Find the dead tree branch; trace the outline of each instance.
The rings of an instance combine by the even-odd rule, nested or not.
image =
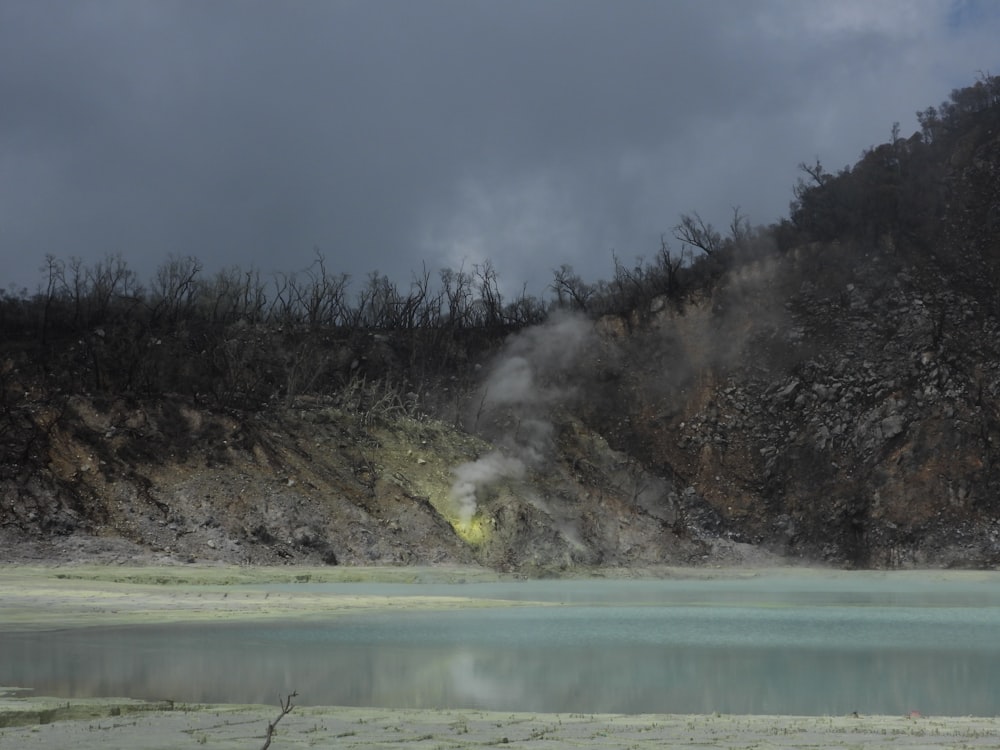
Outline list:
[[[284,716],[291,712],[294,707],[292,699],[298,695],[296,690],[284,699],[279,699],[279,704],[281,711],[274,721],[268,723],[264,744],[262,745],[261,750],[267,750],[270,746],[273,735],[278,724]]]

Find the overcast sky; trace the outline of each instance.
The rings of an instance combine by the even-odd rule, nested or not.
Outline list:
[[[266,272],[303,270],[319,248],[330,270],[349,272],[357,285],[375,269],[404,284],[425,264],[431,272],[492,261],[506,287],[542,294],[554,268],[567,262],[590,281],[611,276],[613,251],[624,261],[653,255],[682,212],[696,211],[723,226],[737,204],[758,225],[786,215],[799,163],[819,158],[830,170],[854,163],[865,148],[888,140],[895,120],[905,136],[917,129],[914,113],[975,82],[977,71],[1000,73],[1000,3],[989,0],[696,0],[354,0],[0,0],[0,288],[38,285],[45,253],[90,260],[120,252],[144,280],[170,255],[196,255],[210,272],[233,264]]]

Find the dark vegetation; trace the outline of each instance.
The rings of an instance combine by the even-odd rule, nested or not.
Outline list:
[[[46,468],[49,435],[71,417],[71,397],[83,394],[99,405],[115,399],[161,406],[165,424],[179,403],[241,418],[290,405],[303,396],[329,398],[352,413],[426,414],[459,423],[476,386],[476,370],[513,333],[544,322],[558,310],[616,322],[639,343],[657,314],[683,318],[704,309],[717,316],[741,304],[732,280],[741,270],[772,262],[781,266],[770,287],[753,293],[773,295],[773,306],[794,312],[805,303],[799,291],[809,284],[821,300],[837,298],[846,307],[845,289],[863,281],[879,293],[902,273],[916,290],[960,295],[977,303],[975,318],[964,323],[987,334],[1000,306],[1000,77],[983,74],[972,86],[954,91],[943,104],[918,112],[920,130],[905,138],[894,124],[889,141],[866,150],[855,164],[830,173],[818,160],[803,164],[788,218],[765,228],[756,226],[736,207],[727,228],[718,230],[695,213],[683,215],[652,257],[628,263],[614,256],[611,280],[588,282],[566,264],[554,269],[548,297],[505,296],[492,264],[417,273],[404,288],[377,271],[359,283],[332,269],[320,251],[307,270],[265,277],[258,270],[232,267],[209,276],[195,257],[170,257],[149,280],[140,280],[120,255],[88,265],[76,258],[46,257],[38,289],[0,291],[0,478],[7,494],[31,484]],[[684,474],[680,459],[668,461],[605,413],[591,410],[591,427],[668,477]],[[980,372],[979,398],[987,439],[996,422],[998,406],[974,360],[967,369]],[[951,321],[947,307],[935,310],[930,329],[932,349]],[[139,444],[134,461],[163,459],[162,455],[143,455]],[[0,514],[0,523],[10,524],[9,500]],[[764,495],[777,496],[772,475]],[[784,364],[791,367],[807,358],[801,353]]]
[[[653,299],[665,298],[678,308],[707,298],[727,270],[810,243],[834,243],[862,248],[888,246],[901,256],[932,264],[944,284],[954,279],[989,297],[1000,256],[1000,188],[995,161],[970,157],[980,143],[991,140],[1000,126],[1000,77],[985,75],[971,87],[954,91],[949,100],[918,113],[921,130],[904,139],[894,124],[891,141],[866,150],[858,162],[831,174],[818,161],[803,164],[788,218],[768,227],[755,227],[737,207],[723,234],[695,213],[683,215],[671,235],[681,248],[675,251],[665,235],[654,257],[627,263],[614,255],[611,280],[587,283],[566,263],[555,270],[547,300],[524,294],[505,300],[496,272],[489,262],[466,269],[420,270],[405,289],[376,271],[360,284],[330,268],[321,252],[306,270],[265,277],[257,270],[234,267],[207,277],[196,257],[170,257],[145,284],[118,254],[89,265],[77,258],[46,257],[38,290],[0,290],[0,326],[8,359],[3,374],[10,381],[13,367],[28,381],[41,383],[50,391],[126,394],[143,397],[178,393],[226,407],[252,408],[305,393],[328,393],[343,388],[352,377],[397,378],[402,389],[416,389],[442,375],[453,375],[515,331],[542,322],[555,309],[570,309],[595,317],[614,315],[630,321],[647,314]],[[392,361],[361,362],[336,358],[337,347],[381,335],[391,339]]]

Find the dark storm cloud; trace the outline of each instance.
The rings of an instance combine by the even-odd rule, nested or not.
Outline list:
[[[425,261],[431,270],[492,259],[510,288],[526,281],[540,293],[552,267],[569,262],[591,279],[609,275],[612,249],[625,259],[652,253],[679,213],[696,209],[720,225],[737,203],[757,222],[770,222],[786,211],[798,162],[818,156],[833,169],[856,160],[863,148],[886,139],[894,119],[913,130],[913,111],[934,103],[994,64],[998,15],[988,3],[913,2],[590,2],[586,0],[346,2],[141,2],[137,0],[0,0],[0,284],[35,285],[44,253],[93,259],[118,251],[145,277],[170,254],[195,254],[211,269],[233,264],[291,271],[307,266],[316,246],[328,256],[328,265],[359,277],[376,268],[403,282]]]

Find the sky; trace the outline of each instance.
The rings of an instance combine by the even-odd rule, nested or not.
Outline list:
[[[405,287],[415,274],[492,263],[508,296],[522,290],[544,297],[554,269],[568,263],[587,281],[611,278],[614,257],[628,263],[655,255],[681,215],[692,211],[723,228],[737,206],[756,225],[786,216],[800,162],[819,160],[831,171],[858,161],[864,149],[888,140],[895,121],[905,137],[917,129],[915,113],[974,83],[979,72],[1000,73],[1000,2],[984,0],[0,0],[0,289],[37,288],[46,254],[92,262],[119,253],[144,281],[172,256],[196,256],[209,274],[235,265],[268,273],[302,271],[321,252],[330,271],[349,273],[356,289],[376,270]]]

